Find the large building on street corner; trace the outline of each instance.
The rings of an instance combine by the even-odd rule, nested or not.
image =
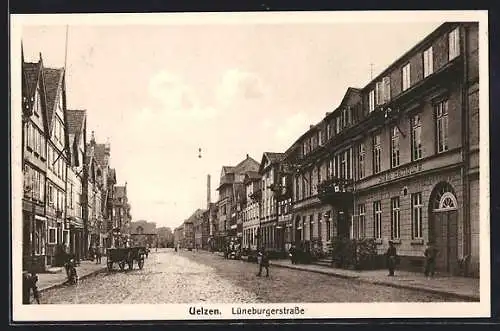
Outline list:
[[[299,171],[294,179],[294,240],[313,241],[325,244],[333,238],[375,238],[380,255],[388,248],[388,240],[393,240],[401,257],[401,269],[422,269],[425,243],[431,240],[439,251],[436,269],[446,273],[458,273],[467,264],[470,275],[479,275],[479,109],[478,23],[444,23],[362,88],[349,88],[339,106],[304,134],[294,145],[300,146],[298,160]]]

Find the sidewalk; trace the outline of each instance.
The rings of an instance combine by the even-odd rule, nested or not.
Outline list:
[[[37,285],[40,293],[46,290],[61,286],[67,281],[66,274],[63,267],[59,272],[53,273],[39,273]],[[83,279],[106,269],[106,257],[102,257],[101,265],[91,261],[81,261],[80,265],[76,267],[79,280]]]
[[[310,264],[302,264],[294,265],[288,260],[271,260],[270,263],[273,266],[313,272],[320,273],[336,277],[351,279],[355,279],[359,281],[373,284],[389,286],[397,288],[417,290],[437,294],[442,294],[455,297],[460,299],[476,301],[480,301],[479,283],[479,279],[475,278],[446,276],[437,276],[433,278],[427,279],[423,274],[419,273],[404,271],[396,271],[396,277],[387,277],[387,270],[354,271]]]

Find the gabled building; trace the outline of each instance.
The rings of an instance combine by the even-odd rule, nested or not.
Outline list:
[[[47,112],[47,125],[48,129],[47,150],[47,175],[46,190],[47,194],[46,205],[47,229],[48,233],[47,238],[47,253],[50,263],[55,263],[56,249],[58,244],[62,244],[69,253],[76,254],[74,242],[76,239],[76,235],[70,236],[70,232],[71,226],[78,226],[77,222],[67,219],[66,210],[66,198],[67,174],[69,163],[70,154],[69,147],[69,138],[66,124],[67,120],[65,72],[64,68],[45,68],[44,66],[42,73],[45,85],[45,89]]]
[[[253,171],[258,171],[259,163],[252,158],[247,154],[245,159],[235,166],[223,166],[221,172],[219,187],[217,189],[219,193],[219,199],[217,203],[218,213],[218,221],[217,232],[215,235],[216,247],[221,251],[229,240],[237,238],[238,231],[237,218],[239,205],[241,210],[244,202],[241,200],[245,198],[244,180],[246,173]],[[242,233],[241,234],[239,238],[241,239]]]
[[[22,50],[22,152],[22,162],[24,178],[23,183],[23,197],[22,201],[23,217],[23,269],[33,268],[40,271],[45,269],[45,265],[49,262],[46,258],[47,254],[47,219],[45,215],[46,193],[47,149],[47,140],[49,133],[47,118],[47,109],[45,93],[45,86],[43,76],[43,63],[41,55],[37,63],[24,62],[24,54]]]
[[[90,142],[87,146],[86,151],[84,174],[84,181],[82,199],[82,204],[84,207],[84,224],[87,224],[88,242],[88,247],[93,246],[106,247],[105,240],[107,236],[106,225],[104,217],[106,204],[105,198],[107,178],[105,176],[105,170],[101,164],[95,159],[95,141],[94,132],[92,132]]]
[[[132,219],[131,214],[131,207],[128,200],[127,189],[127,183],[123,186],[114,186],[113,203],[113,232],[115,241],[114,246],[119,247],[125,244],[129,240],[130,228],[130,223]]]
[[[69,162],[67,172],[66,197],[66,218],[70,225],[70,237],[71,251],[76,252],[77,257],[86,257],[88,250],[89,239],[88,236],[88,227],[85,210],[86,206],[83,196],[85,184],[85,177],[84,170],[86,150],[86,110],[71,110],[67,109],[67,127],[69,143]]]

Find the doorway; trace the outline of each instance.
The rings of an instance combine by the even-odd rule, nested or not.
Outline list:
[[[431,194],[429,220],[429,241],[433,242],[434,246],[438,250],[438,254],[436,258],[436,272],[452,273],[456,270],[458,261],[458,204],[452,187],[447,183],[440,183],[435,188]]]

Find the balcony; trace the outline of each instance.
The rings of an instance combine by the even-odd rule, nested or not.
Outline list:
[[[318,198],[323,202],[338,206],[348,205],[352,204],[353,200],[352,184],[352,180],[340,178],[335,177],[335,178],[328,179],[321,182],[318,186]]]

